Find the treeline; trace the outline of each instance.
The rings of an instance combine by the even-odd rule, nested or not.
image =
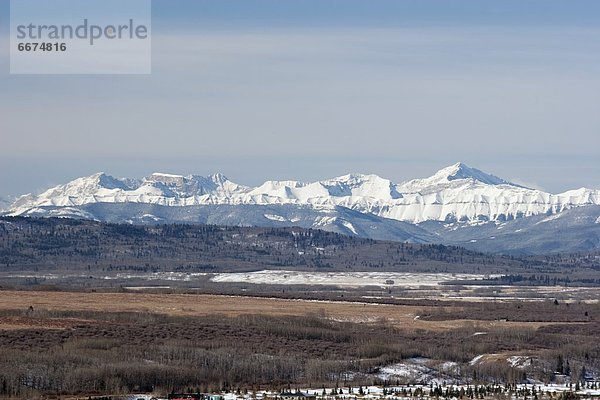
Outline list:
[[[572,268],[585,268],[600,272],[600,251],[593,251],[595,252],[583,253],[556,254],[534,257],[532,259],[540,261],[552,266]]]
[[[486,273],[512,271],[520,272],[533,271],[540,267],[518,259],[472,252],[459,247],[436,245],[422,245],[355,238],[319,230],[294,228],[254,228],[175,224],[150,226],[140,226],[65,219],[4,218],[0,219],[0,264],[6,270],[36,269],[42,271],[62,266],[71,270],[100,271],[134,271],[155,272],[160,270],[200,272],[234,270],[249,270],[259,268],[296,268],[326,270],[367,270],[445,272],[478,272]]]
[[[470,282],[470,284],[479,285],[489,285],[534,286],[600,286],[600,277],[594,278],[576,277],[572,278],[568,275],[562,276],[543,274],[534,274],[528,275],[516,274],[514,275],[505,275],[498,277],[482,280]]]

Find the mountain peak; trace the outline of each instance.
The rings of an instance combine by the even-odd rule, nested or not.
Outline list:
[[[478,169],[470,167],[462,162],[459,162],[442,169],[435,173],[430,179],[433,181],[441,183],[445,181],[451,181],[463,179],[468,179],[473,180],[490,185],[515,185],[494,175],[488,174]]]
[[[227,177],[220,173],[216,173],[208,176],[192,175],[185,176],[161,173],[154,173],[145,179],[146,184],[156,187],[160,190],[163,190],[171,196],[186,198],[196,196],[201,196],[209,194],[219,195],[219,193],[230,193],[233,191],[240,191],[245,188],[232,182]]]
[[[470,167],[462,162],[459,162],[442,169],[438,171],[433,175],[427,178],[410,180],[397,186],[399,192],[416,193],[430,193],[437,192],[444,187],[454,187],[466,185],[471,186],[491,186],[508,185],[516,188],[527,189],[490,174],[484,172],[475,168]]]
[[[215,183],[219,185],[221,185],[226,182],[229,181],[228,177],[221,173],[216,172],[208,177]]]
[[[320,182],[328,190],[331,195],[338,196],[356,196],[370,198],[370,197],[388,200],[401,198],[402,196],[396,189],[394,184],[389,180],[374,174],[368,174],[353,173]]]
[[[99,172],[101,173],[96,174],[98,184],[102,187],[109,189],[121,189],[126,190],[130,187],[123,181],[107,174],[103,172]]]
[[[48,190],[61,190],[61,188],[70,188],[75,191],[78,190],[82,191],[93,190],[96,188],[115,189],[127,189],[128,187],[124,182],[114,177],[103,172],[98,172],[88,176],[75,179],[67,183]]]

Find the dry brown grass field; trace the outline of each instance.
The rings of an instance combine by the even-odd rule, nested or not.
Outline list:
[[[379,323],[383,322],[396,327],[430,330],[444,330],[468,327],[481,329],[498,328],[529,328],[536,329],[552,322],[532,322],[496,320],[483,320],[460,318],[433,321],[420,319],[422,312],[431,313],[441,310],[445,313],[460,312],[464,307],[443,305],[437,306],[424,306],[381,304],[335,301],[320,301],[232,296],[182,294],[116,293],[48,292],[23,291],[0,291],[0,310],[26,310],[30,308],[54,311],[132,312],[140,312],[173,316],[200,316],[221,315],[229,317],[236,317],[242,315],[293,316],[318,315],[337,321],[369,323]],[[75,324],[94,322],[87,320],[60,318],[41,319],[22,317],[0,318],[0,329],[46,328],[53,329],[67,328]]]
[[[596,304],[512,301],[492,303],[427,301],[409,304],[384,304],[344,301],[291,299],[244,296],[166,293],[21,291],[0,290],[0,395],[28,398],[49,394],[95,394],[182,390],[193,388],[203,391],[258,387],[279,389],[294,385],[344,385],[350,375],[354,384],[373,384],[381,381],[377,374],[380,367],[419,357],[439,366],[449,361],[460,365],[460,376],[440,372],[445,380],[522,383],[527,375],[548,383],[552,381],[558,359],[568,363],[573,379],[579,378],[584,368],[593,372],[599,369],[600,351],[597,340],[600,306]],[[513,367],[505,360],[514,356],[534,361],[526,370]],[[491,355],[475,365],[469,362],[479,355]]]

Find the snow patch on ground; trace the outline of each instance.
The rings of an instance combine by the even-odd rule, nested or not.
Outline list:
[[[444,382],[450,381],[460,368],[456,362],[449,361],[443,362],[421,357],[406,359],[402,362],[380,368],[377,374],[378,379],[390,381],[399,381],[405,383],[434,383],[441,384]]]
[[[141,394],[139,395],[130,395],[126,397],[123,397],[127,400],[150,400],[155,397],[153,395]]]
[[[493,354],[483,354],[475,357],[469,362],[469,365],[473,366],[485,363],[490,363],[505,362],[509,365],[514,368],[521,369],[525,369],[531,366],[532,362],[532,358],[528,356],[520,355]]]
[[[388,380],[393,379],[398,377],[407,378],[411,380],[420,380],[424,376],[428,375],[431,370],[423,365],[408,364],[400,363],[391,366],[385,367],[380,369],[380,373],[377,376],[381,379]]]
[[[511,356],[507,358],[507,361],[513,368],[524,369],[530,366],[531,366],[532,361],[531,357],[523,356]]]
[[[315,219],[314,226],[317,227],[322,227],[333,224],[335,223],[337,219],[336,217],[328,216],[323,216]]]
[[[355,228],[351,222],[344,220],[340,222],[347,228],[353,233],[356,235],[358,235],[358,234]]]
[[[450,361],[448,361],[439,365],[439,369],[444,372],[454,372],[459,367],[458,363]]]
[[[272,214],[264,214],[264,217],[270,220],[281,222],[286,222],[287,220],[287,219],[281,216]]]
[[[162,219],[152,214],[145,214],[141,217],[144,219],[151,219],[155,221],[161,221]]]
[[[479,355],[475,357],[469,362],[469,365],[473,366],[477,364],[482,360],[485,355]]]
[[[537,225],[555,220],[556,220],[562,217],[562,214],[554,214],[536,223],[536,225]]]

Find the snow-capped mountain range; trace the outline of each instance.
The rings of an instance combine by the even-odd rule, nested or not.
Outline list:
[[[63,216],[96,219],[105,221],[141,223],[154,222],[197,222],[221,224],[272,226],[287,226],[294,225],[327,229],[344,233],[381,239],[410,240],[425,242],[453,242],[447,233],[462,227],[471,227],[489,223],[496,226],[531,217],[556,215],[575,208],[600,205],[600,191],[585,188],[554,194],[517,185],[459,162],[439,171],[430,177],[397,184],[376,175],[351,174],[327,180],[309,183],[294,181],[268,181],[257,187],[238,185],[219,173],[206,177],[194,175],[185,176],[156,173],[142,179],[118,179],[102,173],[77,179],[50,189],[38,195],[29,194],[21,197],[9,206],[5,214],[13,216]],[[476,240],[461,236],[461,243]],[[600,223],[595,223],[592,228],[598,230]],[[472,238],[476,236],[475,231],[470,230]],[[600,210],[599,206],[589,210]]]
[[[327,180],[310,183],[294,181],[268,181],[257,187],[249,187],[234,183],[220,173],[206,177],[194,175],[184,176],[155,173],[144,179],[118,179],[102,173],[77,179],[66,184],[55,187],[37,195],[25,195],[9,206],[10,215],[27,215],[33,210],[45,207],[74,207],[97,203],[140,203],[167,206],[230,205],[280,205],[287,204],[320,207],[341,206],[360,212],[395,220],[416,223],[432,220],[445,221],[507,220],[541,214],[552,214],[583,205],[600,205],[600,190],[582,189],[569,191],[556,195],[514,184],[461,163],[457,163],[439,171],[429,178],[412,180],[399,184],[375,175],[351,174]]]

